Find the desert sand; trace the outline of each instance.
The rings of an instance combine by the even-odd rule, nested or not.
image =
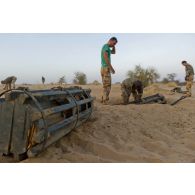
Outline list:
[[[30,158],[22,162],[98,162],[180,162],[195,162],[195,96],[183,100],[173,107],[169,104],[182,95],[180,94],[175,94],[171,95],[169,90],[173,88],[166,85],[153,84],[145,89],[144,95],[151,95],[157,93],[161,93],[167,98],[168,102],[167,104],[130,105],[114,105],[120,103],[121,97],[120,85],[113,85],[110,97],[110,105],[102,105],[100,102],[100,98],[102,89],[102,85],[87,85],[82,87],[87,88],[91,88],[92,92],[92,96],[96,97],[94,104],[94,111],[89,121],[73,131],[54,144],[47,148],[45,151],[35,158]],[[30,86],[30,88],[36,88],[36,86]]]

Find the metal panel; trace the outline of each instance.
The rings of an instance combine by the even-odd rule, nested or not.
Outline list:
[[[21,154],[25,152],[26,150],[28,134],[28,129],[26,125],[29,120],[29,112],[27,112],[26,106],[19,104],[16,101],[15,106],[15,108],[13,124],[12,141],[11,148],[11,152],[17,154]]]
[[[0,104],[0,153],[3,154],[8,154],[9,152],[10,145],[11,141],[12,131],[12,124],[14,109],[14,104],[9,102],[4,102],[6,103]]]

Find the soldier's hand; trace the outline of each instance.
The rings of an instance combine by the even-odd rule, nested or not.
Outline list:
[[[111,73],[114,74],[115,74],[115,71],[112,67],[111,69]]]

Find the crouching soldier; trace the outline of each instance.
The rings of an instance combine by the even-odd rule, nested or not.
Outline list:
[[[185,77],[186,85],[186,89],[187,91],[186,96],[187,96],[191,97],[192,93],[192,88],[194,77],[194,70],[192,66],[193,65],[188,64],[187,61],[182,61],[182,65],[185,66],[186,75]]]
[[[129,99],[132,92],[135,102],[139,103],[141,100],[141,99],[143,92],[143,85],[141,81],[139,80],[135,80],[133,81],[132,79],[128,78],[126,79],[122,82],[121,87],[122,94],[121,94],[123,102],[123,104],[127,104],[129,103]]]
[[[11,76],[9,77],[8,77],[4,80],[1,81],[1,84],[5,84],[4,90],[12,89],[11,84],[13,84],[13,89],[15,89],[15,83],[17,79],[15,76]]]

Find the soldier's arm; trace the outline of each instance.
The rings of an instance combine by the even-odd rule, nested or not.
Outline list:
[[[110,62],[109,58],[108,57],[108,53],[106,52],[104,52],[104,58],[106,63],[110,69],[113,74],[115,73],[115,71]]]

